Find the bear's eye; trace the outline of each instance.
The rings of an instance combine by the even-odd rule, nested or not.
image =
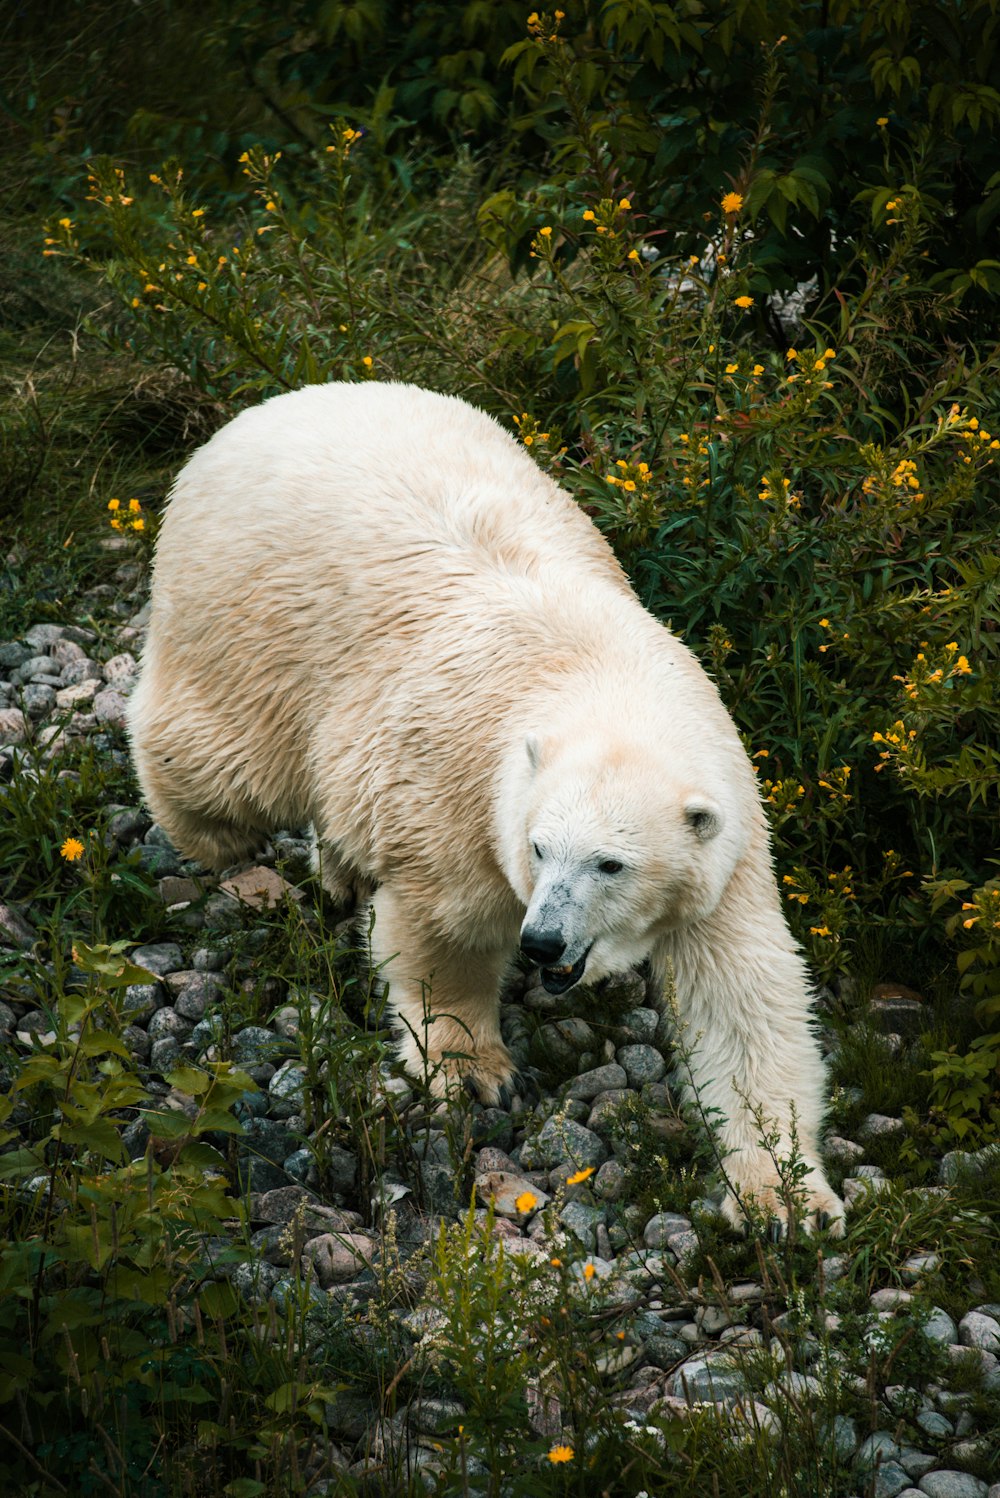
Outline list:
[[[540,860],[543,858],[543,854],[542,850],[537,843],[533,843],[532,848],[535,857]]]
[[[608,875],[613,875],[621,872],[623,865],[620,860],[610,859],[605,859],[600,861],[598,866],[601,873]]]

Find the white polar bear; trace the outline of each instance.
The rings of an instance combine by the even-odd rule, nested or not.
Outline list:
[[[387,966],[404,1061],[419,1070],[422,1051],[443,1081],[465,1075],[492,1102],[513,1074],[499,1028],[499,986],[520,942],[553,993],[648,960],[662,979],[672,970],[701,1105],[721,1118],[729,1179],[776,1211],[776,1173],[753,1113],[775,1121],[786,1155],[793,1123],[806,1161],[809,1208],[842,1223],[843,1206],[825,1180],[818,1153],[825,1076],[810,1023],[807,973],[783,920],[754,773],[717,691],[688,649],[639,605],[608,545],[581,510],[492,419],[461,401],[403,384],[310,386],[241,413],[193,456],[176,481],[157,544],[150,629],[129,717],[135,760],[148,805],[182,851],[219,868],[250,855],[269,827],[314,823],[326,886],[336,894],[374,891],[373,959]]]

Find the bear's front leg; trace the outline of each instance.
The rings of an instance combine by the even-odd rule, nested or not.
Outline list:
[[[762,871],[745,861],[738,869],[713,915],[666,938],[653,958],[667,980],[668,956],[673,967],[680,1046],[690,1072],[689,1084],[709,1122],[716,1126],[725,1156],[723,1166],[729,1187],[722,1210],[735,1226],[745,1222],[745,1209],[751,1206],[784,1222],[787,1217],[788,1184],[806,1211],[806,1227],[825,1220],[836,1235],[843,1232],[844,1205],[827,1182],[820,1158],[819,1143],[825,1099],[825,1073],[811,1022],[808,974],[784,922],[770,870]],[[785,1165],[796,1154],[805,1171],[796,1186]]]
[[[372,902],[374,921],[371,936],[371,957],[389,986],[389,1003],[400,1031],[399,1054],[406,1069],[415,1079],[426,1078],[436,1096],[470,1083],[482,1103],[493,1104],[504,1099],[515,1075],[512,1059],[502,1040],[499,1025],[499,992],[510,954],[505,949],[467,950],[427,926],[426,898],[422,904],[418,892],[403,891],[389,883],[378,890]]]

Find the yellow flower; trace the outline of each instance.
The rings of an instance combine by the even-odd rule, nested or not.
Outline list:
[[[756,363],[753,367],[752,372],[754,376],[761,376],[764,372],[764,366]]]
[[[628,492],[634,492],[636,488],[635,482],[631,479],[627,479],[623,481],[622,487]]]
[[[199,218],[205,215],[206,210],[203,208],[199,208],[192,210],[192,218]],[[244,157],[239,159],[245,159],[247,153],[244,153]]]
[[[813,934],[826,937],[831,935],[829,928],[825,925],[817,927],[810,927],[811,934]]]
[[[877,118],[876,123],[877,127],[882,128],[886,127],[889,124],[888,117],[881,116]]]
[[[587,208],[582,215],[584,221],[590,222],[594,221],[596,216],[593,210]]]
[[[594,1172],[597,1167],[591,1166],[580,1169],[566,1179],[566,1184],[571,1185],[579,1184],[588,1179]]]
[[[516,1210],[520,1213],[527,1213],[531,1211],[536,1207],[538,1200],[536,1196],[530,1191],[525,1191],[519,1195],[515,1202]]]
[[[551,236],[552,232],[551,226],[544,226],[539,230],[540,236],[547,238]]]
[[[70,837],[65,840],[60,849],[61,856],[67,861],[71,862],[79,860],[82,856],[84,851],[84,844],[78,839]]]
[[[735,299],[735,305],[745,310],[753,306],[753,298],[748,295],[741,295]]]
[[[128,505],[129,511],[134,514],[135,514],[141,511],[141,502],[136,498],[131,498]]]
[[[373,360],[372,356],[364,356],[361,361],[364,366],[369,369],[373,367]]]
[[[145,522],[144,518],[140,517],[132,521],[131,528],[136,531],[143,531],[145,528]]]
[[[583,1267],[583,1274],[586,1281],[589,1282],[594,1276],[596,1272],[594,1265],[590,1261]]]
[[[959,655],[957,660],[953,669],[953,674],[971,674],[971,667],[965,655]]]
[[[574,1456],[574,1452],[573,1448],[567,1445],[558,1445],[551,1448],[548,1454],[548,1460],[554,1464],[564,1463],[572,1460]]]
[[[630,250],[627,258],[632,261],[639,261],[640,257],[639,252],[635,249]]]
[[[738,369],[738,364],[734,363],[730,363],[725,366],[725,374],[734,374]]]
[[[107,507],[109,511],[116,512],[120,507],[120,500],[116,498],[113,498],[108,501]]]
[[[741,194],[734,192],[729,192],[722,197],[721,206],[724,213],[738,213],[741,209],[743,205],[743,198]]]
[[[631,210],[631,201],[627,198],[622,198],[618,205],[619,211],[627,212]]]
[[[791,361],[797,360],[798,354],[794,348],[789,348],[786,352],[786,360]]]

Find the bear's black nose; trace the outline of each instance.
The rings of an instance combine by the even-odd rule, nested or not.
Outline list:
[[[529,928],[522,931],[521,938],[521,949],[530,960],[540,966],[549,966],[558,961],[565,949],[565,944],[559,932],[554,930],[536,930]]]

